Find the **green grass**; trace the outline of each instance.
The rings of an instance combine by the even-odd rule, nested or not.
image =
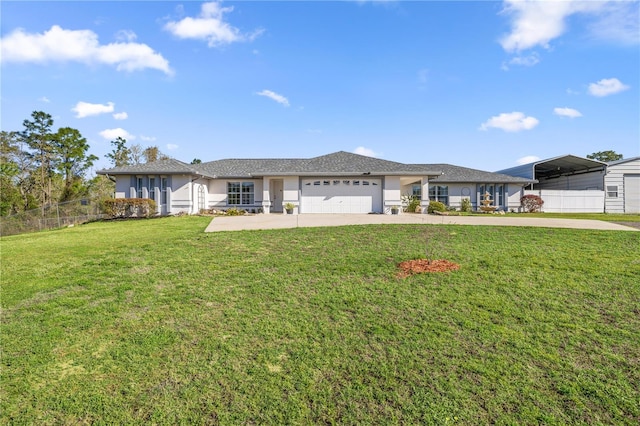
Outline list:
[[[583,219],[598,220],[616,222],[640,222],[640,214],[627,214],[605,213],[523,213],[521,214],[510,214],[510,216],[517,217],[517,216],[526,217],[554,218],[577,219]]]
[[[7,424],[193,424],[381,424],[398,423],[419,424],[637,424],[640,420],[640,244],[639,233],[536,228],[411,225],[356,226],[203,234],[209,218],[183,217],[140,221],[100,222],[62,230],[2,238],[2,374],[0,423]],[[434,257],[443,257],[462,265],[457,272],[397,278],[397,263],[424,256],[426,246]]]

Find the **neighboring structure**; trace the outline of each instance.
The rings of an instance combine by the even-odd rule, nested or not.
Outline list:
[[[442,201],[451,206],[458,207],[462,197],[469,197],[476,206],[481,192],[492,191],[502,209],[517,208],[524,186],[530,184],[532,180],[442,164],[404,164],[340,151],[335,153],[308,159],[227,159],[192,165],[173,159],[138,165],[101,170],[96,172],[116,179],[116,198],[151,198],[157,202],[159,214],[196,213],[204,209],[224,210],[235,207],[252,212],[281,213],[285,203],[295,204],[295,213],[389,213],[392,206],[401,206],[403,194],[419,196],[425,212],[430,199]],[[437,183],[430,187],[430,181]]]
[[[539,195],[544,200],[543,211],[550,212],[577,212],[636,213],[640,212],[640,157],[620,160],[608,164],[600,161],[571,155],[564,155],[502,170],[497,172],[520,177],[529,178],[538,182],[532,184],[525,193]]]
[[[605,203],[605,211],[608,213],[640,213],[640,156],[611,162],[608,164],[604,182],[606,194]]]

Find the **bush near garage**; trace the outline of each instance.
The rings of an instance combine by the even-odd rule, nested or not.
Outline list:
[[[447,210],[447,206],[444,203],[436,201],[430,201],[429,204],[428,209],[428,213],[440,212],[444,212]]]

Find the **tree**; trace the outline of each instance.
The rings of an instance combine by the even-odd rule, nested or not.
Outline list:
[[[159,157],[161,154],[158,147],[156,146],[152,146],[145,149],[144,148],[143,155],[146,163],[150,163],[158,161]]]
[[[200,164],[203,162],[200,159],[196,158],[194,158],[191,163],[192,164]]]
[[[29,207],[29,204],[33,204],[34,200],[30,190],[32,166],[28,153],[23,150],[21,138],[17,132],[12,132],[0,131],[0,215],[5,216],[17,213]]]
[[[53,182],[53,156],[54,156],[52,139],[53,137],[51,129],[53,125],[53,119],[50,115],[41,111],[35,111],[31,114],[33,121],[25,120],[23,122],[24,129],[20,134],[27,145],[33,152],[31,154],[39,171],[36,182],[39,189],[38,194],[38,200],[44,212],[44,206],[52,202]]]
[[[142,164],[144,156],[143,151],[144,151],[141,145],[139,144],[133,144],[130,148],[130,163],[131,165],[135,165]]]
[[[121,137],[118,137],[110,143],[115,147],[111,153],[106,154],[106,157],[110,159],[115,167],[119,167],[126,166],[131,164],[131,151],[126,145],[127,141]]]
[[[56,169],[62,174],[64,185],[60,201],[67,201],[73,199],[84,192],[84,174],[93,164],[99,157],[87,153],[89,146],[86,140],[77,129],[65,127],[58,130],[53,139],[54,151],[56,155],[55,162]]]
[[[623,155],[619,154],[612,150],[608,150],[606,151],[602,151],[593,153],[586,156],[586,158],[592,159],[604,162],[610,162],[618,160],[623,159]]]

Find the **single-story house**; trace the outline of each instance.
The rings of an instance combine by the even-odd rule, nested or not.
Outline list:
[[[531,184],[524,193],[540,195],[544,201],[543,212],[577,212],[640,213],[640,156],[608,163],[572,155],[564,155],[522,165],[496,172],[533,180]]]
[[[308,159],[226,159],[197,164],[189,164],[173,159],[101,170],[96,173],[112,178],[116,184],[115,198],[150,198],[156,201],[159,214],[196,213],[204,209],[226,210],[233,207],[257,213],[281,213],[286,203],[294,204],[294,213],[389,213],[392,206],[401,206],[403,195],[414,195],[420,198],[425,211],[430,200],[439,200],[452,207],[459,207],[462,197],[468,197],[476,207],[481,195],[487,190],[496,201],[495,205],[505,210],[517,208],[525,186],[534,182],[528,179],[443,164],[405,164],[341,151]]]

